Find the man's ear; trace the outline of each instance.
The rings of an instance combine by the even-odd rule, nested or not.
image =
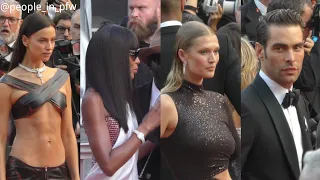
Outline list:
[[[256,54],[257,58],[261,61],[263,61],[265,57],[265,50],[263,46],[264,45],[259,44],[261,43],[256,42],[255,47]]]
[[[181,3],[181,12],[185,11],[184,10],[184,8],[186,1],[186,0],[181,0],[180,5]]]

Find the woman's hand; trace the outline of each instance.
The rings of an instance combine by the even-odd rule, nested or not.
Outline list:
[[[153,107],[149,110],[148,114],[144,117],[143,121],[140,126],[139,125],[138,131],[142,132],[144,134],[148,134],[156,128],[160,126],[160,116],[161,112],[160,105],[160,98],[159,96],[155,103]]]

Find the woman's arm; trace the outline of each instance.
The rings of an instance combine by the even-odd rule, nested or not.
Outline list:
[[[105,109],[101,98],[99,94],[91,91],[87,91],[83,99],[82,106],[82,116],[84,121],[84,125],[90,146],[95,159],[104,173],[108,176],[111,176],[129,160],[139,148],[141,144],[141,142],[134,133],[125,143],[114,149],[112,149],[108,128],[105,121]],[[143,133],[145,137],[154,129],[160,125],[160,114],[159,101],[158,104],[153,107],[145,117],[143,121],[137,129],[139,131]]]
[[[72,180],[80,180],[79,173],[78,153],[76,139],[74,130],[73,129],[72,120],[71,97],[72,99],[71,92],[70,79],[69,77],[65,85],[66,89],[67,97],[67,107],[63,113],[62,116],[62,138],[65,149],[66,158],[66,162],[71,176]]]
[[[177,125],[178,121],[178,115],[175,104],[174,103],[170,96],[166,95],[167,94],[163,94],[160,96],[161,100],[161,120],[160,137],[162,138],[166,138],[170,136],[174,131]]]
[[[1,180],[5,180],[6,178],[6,173],[5,166],[6,162],[5,161],[6,157],[5,152],[6,154],[6,147],[8,132],[8,127],[10,115],[11,106],[11,101],[10,99],[12,90],[8,85],[1,83],[0,84],[0,132],[0,178]]]
[[[138,158],[139,160],[146,156],[146,155],[150,154],[153,149],[157,147],[158,146],[150,141],[146,141],[146,143],[142,144],[139,149],[139,154]]]

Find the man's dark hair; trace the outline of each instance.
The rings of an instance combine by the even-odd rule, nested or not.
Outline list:
[[[279,9],[290,9],[295,11],[299,13],[301,13],[303,9],[304,3],[305,5],[305,0],[272,0],[268,5],[267,12],[270,12]]]
[[[68,10],[66,10],[62,11],[61,13],[59,13],[54,17],[53,22],[56,26],[61,19],[65,20],[69,20],[71,21],[72,16],[72,12]]]
[[[312,7],[312,4],[310,0],[272,0],[268,5],[267,12],[270,12],[277,9],[289,9],[293,10],[297,12],[301,15],[304,13],[304,6],[307,5],[310,7]]]
[[[278,9],[273,11],[269,12],[264,16],[260,16],[260,21],[257,27],[257,42],[266,47],[267,41],[269,37],[269,29],[270,25],[283,26],[300,26],[302,31],[303,27],[301,16],[296,11],[288,9]]]

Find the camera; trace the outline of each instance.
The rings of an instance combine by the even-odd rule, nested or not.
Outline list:
[[[220,4],[223,9],[223,14],[235,14],[235,12],[238,6],[240,6],[241,0],[232,1],[220,0],[204,0],[202,7],[203,11],[207,14],[207,16],[212,13],[218,12],[218,4]]]
[[[80,82],[80,77],[76,76],[78,70],[80,70],[79,57],[74,55],[73,53],[73,49],[71,41],[67,40],[56,40],[55,43],[55,47],[52,55],[47,65],[52,67],[56,67],[59,65],[64,65],[68,68],[66,70],[70,75],[71,79],[73,79],[78,82]]]
[[[4,58],[6,57],[10,54],[12,53],[13,49],[14,48],[9,47],[4,41],[0,40],[0,70],[5,73],[7,73],[9,70],[10,66],[10,62]]]
[[[4,58],[0,58],[0,71],[7,73],[9,71],[10,63],[11,62],[9,62]]]

